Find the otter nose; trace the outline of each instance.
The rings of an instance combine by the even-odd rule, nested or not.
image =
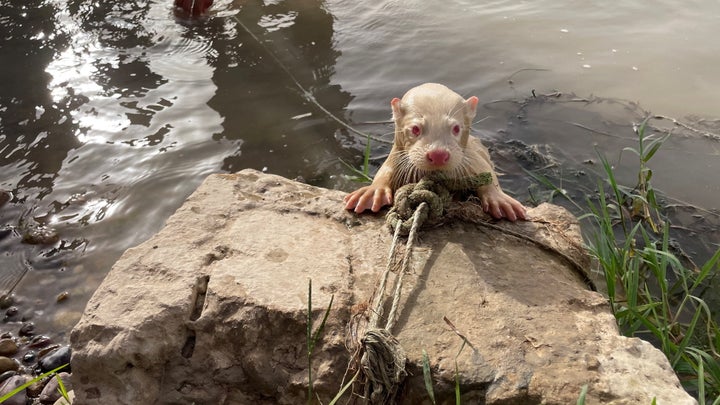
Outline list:
[[[444,165],[449,161],[450,155],[448,151],[444,149],[434,149],[427,152],[426,156],[428,161],[433,165],[438,166]]]

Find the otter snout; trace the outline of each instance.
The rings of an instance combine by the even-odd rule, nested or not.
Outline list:
[[[450,158],[450,154],[448,150],[444,149],[434,149],[426,152],[426,158],[429,164],[433,166],[444,166],[449,162]]]

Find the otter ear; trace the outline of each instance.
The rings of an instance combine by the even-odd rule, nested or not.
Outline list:
[[[394,121],[399,121],[404,114],[404,108],[403,108],[401,100],[398,98],[393,98],[390,103],[392,108],[393,116]]]
[[[477,105],[479,100],[476,96],[473,96],[465,100],[467,114],[470,119],[474,118],[476,114]]]

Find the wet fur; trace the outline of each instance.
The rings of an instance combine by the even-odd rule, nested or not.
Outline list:
[[[413,163],[408,151],[404,150],[399,150],[392,153],[395,155],[393,158],[397,166],[391,181],[393,192],[405,184],[414,183],[436,170],[424,170],[420,169]],[[478,160],[483,159],[476,151],[478,145],[471,145],[471,147],[463,149],[462,159],[459,164],[449,170],[444,170],[449,178],[458,179],[480,174],[480,171],[474,169]],[[474,143],[473,138],[468,141]]]
[[[525,218],[525,207],[501,190],[488,151],[479,140],[469,135],[472,120],[475,116],[478,99],[472,96],[466,100],[441,84],[427,83],[409,90],[401,100],[396,98],[391,101],[395,126],[394,142],[390,154],[377,173],[371,185],[359,189],[345,197],[346,208],[361,212],[368,208],[377,213],[382,206],[392,204],[392,195],[401,186],[418,181],[430,172],[441,170],[451,178],[462,178],[490,171],[492,178],[492,184],[480,187],[475,193],[481,197],[483,209],[496,218],[507,218],[511,220]],[[438,164],[433,157],[438,154],[448,160]],[[413,134],[413,126],[420,127],[420,134]],[[456,124],[460,129],[456,135],[452,129]]]
[[[487,152],[477,139],[470,137],[469,133],[472,120],[475,116],[476,98],[466,100],[443,85],[429,83],[414,88],[407,92],[401,101],[392,103],[395,126],[394,148],[388,160],[394,164],[395,168],[391,181],[393,191],[405,184],[416,182],[432,171],[441,170],[447,173],[450,178],[461,178],[478,174],[482,171],[493,171]],[[426,156],[433,149],[445,149],[451,156],[447,164],[439,167],[428,164]],[[426,132],[419,137],[409,134],[406,128],[419,123]],[[452,124],[460,124],[461,132],[457,135],[450,134]],[[448,121],[450,125],[442,125]]]

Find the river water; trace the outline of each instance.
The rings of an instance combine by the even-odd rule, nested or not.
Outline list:
[[[675,208],[679,227],[693,243],[688,253],[703,256],[717,247],[720,152],[720,79],[717,72],[720,61],[720,3],[713,0],[596,2],[560,0],[432,1],[217,1],[207,16],[192,20],[173,9],[171,1],[0,0],[0,189],[12,193],[7,203],[0,194],[0,288],[13,288],[18,314],[6,317],[0,331],[16,331],[22,320],[33,320],[38,331],[64,342],[89,298],[121,253],[153,235],[208,174],[253,168],[326,187],[350,190],[355,186],[340,159],[359,166],[366,139],[339,124],[329,115],[390,141],[389,100],[426,81],[442,82],[464,95],[482,99],[474,132],[493,148],[505,188],[526,202],[552,197],[522,170],[538,171],[581,200],[594,187],[598,149],[616,163],[621,181],[633,185],[636,162],[621,148],[637,146],[631,125],[641,121],[648,110],[661,117],[651,120],[654,128],[674,131],[663,150],[653,160],[654,184]],[[23,237],[44,226],[57,232],[59,239],[51,244],[23,244]],[[373,171],[390,148],[386,143],[373,142]]]

